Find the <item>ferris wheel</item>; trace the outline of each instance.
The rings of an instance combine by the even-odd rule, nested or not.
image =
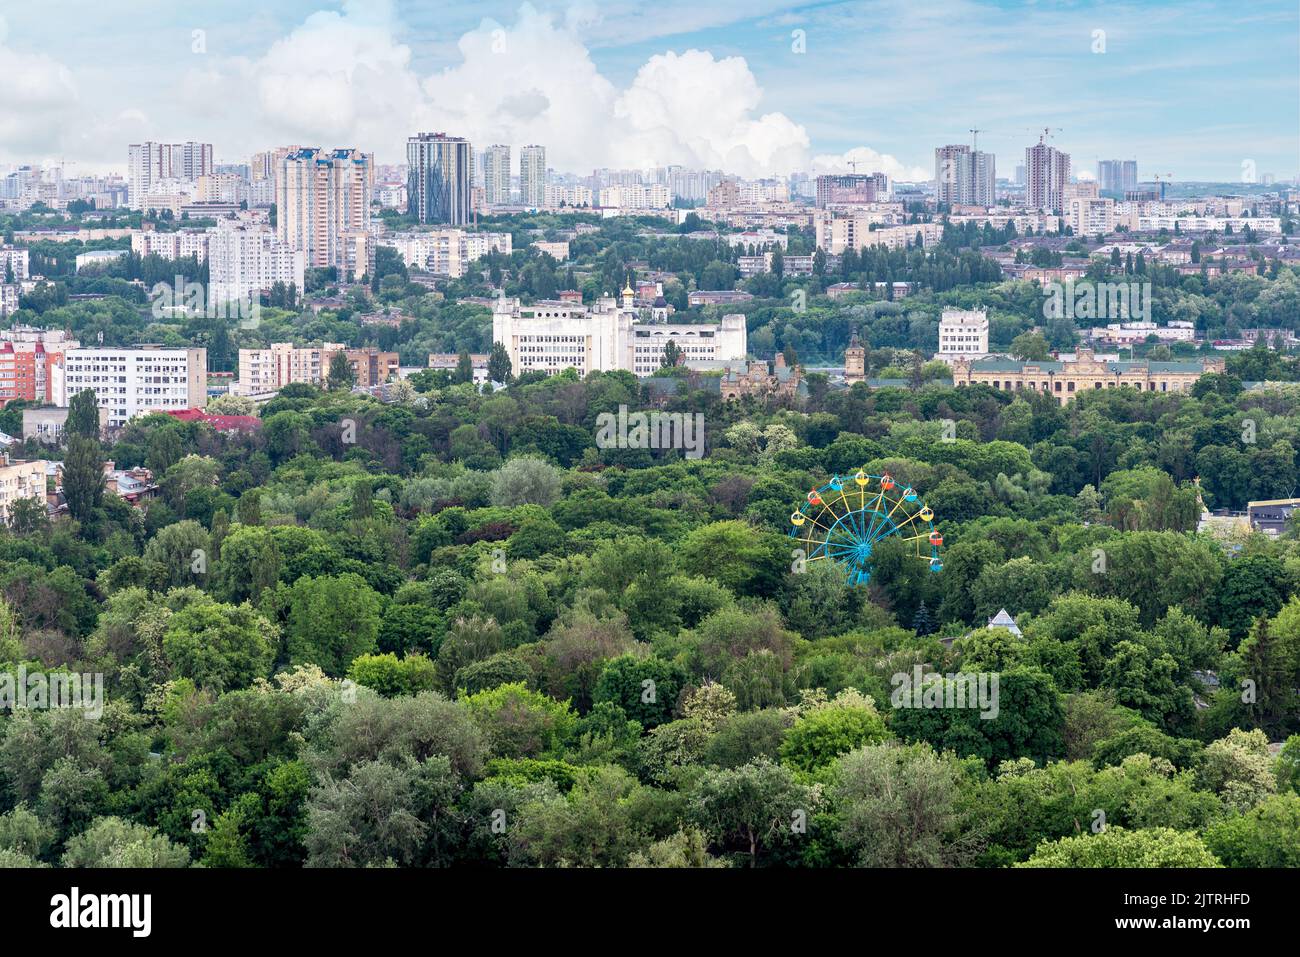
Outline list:
[[[801,543],[807,561],[829,560],[843,567],[850,585],[864,585],[870,580],[874,548],[882,539],[897,538],[912,545],[917,558],[926,561],[931,572],[942,571],[940,552],[944,539],[934,525],[934,514],[911,487],[900,488],[890,474],[872,475],[860,470],[848,480],[836,475],[826,484],[809,492],[805,500],[791,516],[791,537]]]

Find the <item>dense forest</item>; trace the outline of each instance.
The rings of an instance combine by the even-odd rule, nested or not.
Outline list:
[[[1300,544],[1293,535],[1225,540],[1197,532],[1198,490],[1209,507],[1290,494],[1296,482],[1300,389],[1246,392],[1235,375],[1206,376],[1191,395],[1099,391],[1062,408],[1047,398],[944,386],[832,390],[816,375],[800,408],[747,400],[726,405],[685,378],[665,409],[704,415],[707,454],[596,447],[597,416],[653,401],[629,373],[515,379],[504,392],[481,394],[441,373],[421,373],[388,404],[345,390],[292,385],[259,411],[260,431],[234,436],[158,414],[137,420],[103,448],[75,421],[64,464],[70,516],[48,522],[42,508],[18,509],[0,539],[0,658],[8,671],[103,673],[106,699],[99,721],[74,710],[16,709],[0,717],[0,864],[15,866],[361,867],[366,866],[1295,866],[1300,863]],[[834,565],[793,560],[788,518],[810,489],[864,467],[917,489],[945,538],[940,574],[893,539],[879,545],[870,586],[850,588]],[[897,675],[925,672],[997,674],[999,713],[909,707],[893,694]],[[133,508],[95,482],[100,458],[154,470],[159,495]],[[1003,608],[1019,632],[984,627]]]

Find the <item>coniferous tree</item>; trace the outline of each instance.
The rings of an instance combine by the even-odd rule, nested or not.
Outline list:
[[[349,362],[346,355],[342,352],[335,352],[331,358],[327,376],[327,383],[330,390],[349,389],[356,383],[356,375]]]
[[[913,619],[913,629],[919,637],[924,637],[933,633],[936,628],[936,624],[927,607],[923,599],[917,609]]]

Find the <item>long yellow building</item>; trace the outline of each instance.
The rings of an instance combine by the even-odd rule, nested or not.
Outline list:
[[[1209,357],[1196,361],[1099,361],[1091,350],[1081,349],[1073,361],[1027,361],[993,358],[972,361],[957,359],[952,362],[954,385],[984,384],[1000,390],[1045,392],[1054,396],[1064,405],[1082,391],[1127,386],[1145,392],[1186,392],[1203,374],[1224,372],[1226,363],[1221,358]]]

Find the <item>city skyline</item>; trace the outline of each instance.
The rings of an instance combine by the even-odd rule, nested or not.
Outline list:
[[[255,152],[286,143],[354,146],[384,163],[400,162],[407,136],[438,129],[478,144],[545,145],[549,166],[564,172],[670,165],[721,169],[745,177],[848,170],[850,160],[904,182],[931,179],[935,146],[978,140],[1007,178],[1041,127],[1059,128],[1051,144],[1073,156],[1075,171],[1095,175],[1097,159],[1137,158],[1139,169],[1173,173],[1175,180],[1240,181],[1245,166],[1285,181],[1300,172],[1299,11],[1281,3],[1262,3],[1229,24],[1212,5],[1145,5],[946,2],[919,12],[895,3],[836,3],[783,10],[766,3],[712,6],[707,11],[672,3],[636,19],[627,3],[439,5],[437,18],[406,2],[326,4],[316,0],[265,11],[239,1],[198,17],[160,7],[148,15],[155,28],[141,35],[119,4],[79,5],[79,31],[55,30],[36,8],[6,12],[0,27],[0,89],[12,108],[0,124],[0,164],[68,162],[69,173],[125,171],[125,145],[139,141],[212,141],[217,163],[245,162]]]

